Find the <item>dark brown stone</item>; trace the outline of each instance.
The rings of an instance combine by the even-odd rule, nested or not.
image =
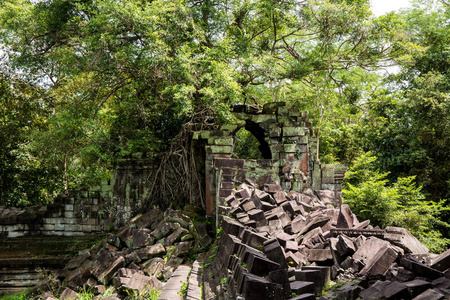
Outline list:
[[[150,234],[151,232],[149,229],[145,228],[141,229],[133,229],[132,232],[133,241],[132,245],[133,249],[141,248],[151,244],[154,242],[155,238]]]
[[[274,201],[275,199],[275,204],[279,205],[288,200],[285,193],[281,190],[276,192],[273,195]]]
[[[353,226],[353,215],[348,205],[346,204],[342,204],[340,208],[339,215],[337,222],[337,228],[352,228]]]
[[[281,185],[280,185],[277,183],[274,183],[270,184],[264,184],[264,192],[273,194],[281,191]]]
[[[247,268],[250,273],[260,276],[264,277],[268,275],[269,272],[274,271],[280,269],[280,264],[277,263],[272,261],[271,260],[264,257],[253,254],[249,254],[249,258],[247,262]]]
[[[408,289],[409,293],[412,297],[413,298],[417,296],[430,288],[431,288],[431,283],[424,280],[417,279],[419,280],[408,281],[410,282],[404,282],[404,284]]]
[[[396,259],[398,255],[392,248],[388,247],[384,247],[379,249],[377,253],[371,259],[367,261],[366,266],[358,274],[365,275],[383,275],[389,268]]]
[[[91,258],[91,255],[89,251],[84,251],[84,252],[77,256],[73,258],[67,263],[65,268],[69,270],[72,270],[76,268],[81,266],[84,263]]]
[[[264,220],[265,218],[264,211],[259,209],[253,209],[247,212],[250,219],[256,221]]]
[[[353,255],[351,254],[355,253],[355,247],[352,241],[347,237],[343,235],[341,235],[338,237],[338,241],[336,245],[337,250],[340,256],[343,257],[350,255]]]
[[[289,251],[285,253],[285,257],[287,264],[291,267],[298,267],[300,265],[301,267],[301,263],[300,260],[293,252]]]
[[[165,254],[166,251],[164,247],[161,243],[157,243],[157,244],[145,247],[146,248],[142,248],[135,251],[138,256],[141,260],[147,260],[151,258]]]
[[[285,259],[285,254],[283,249],[279,243],[278,240],[274,239],[269,239],[271,240],[267,240],[264,244],[264,252],[270,260],[271,260],[277,263],[283,268],[287,268],[288,266]]]
[[[363,299],[410,299],[410,296],[408,292],[407,287],[403,284],[398,282],[382,281],[377,281],[375,284],[360,293],[360,297]]]
[[[246,212],[247,212],[256,208],[255,204],[254,203],[254,202],[249,199],[247,199],[243,200],[240,204],[240,207]]]
[[[450,249],[447,250],[436,257],[432,259],[431,267],[435,269],[440,271],[444,271],[450,268]]]
[[[123,257],[119,257],[103,272],[99,275],[97,279],[101,282],[107,284],[113,277],[117,271],[125,265],[125,260]]]
[[[363,289],[363,288],[354,283],[347,283],[343,286],[338,289],[337,294],[338,294],[336,298],[339,299],[354,300],[358,299],[360,293]]]
[[[305,249],[304,252],[304,254],[307,260],[311,262],[323,262],[328,261],[332,259],[332,254],[330,250],[331,249]]]
[[[269,299],[280,300],[284,299],[283,294],[283,289],[282,285],[276,283],[272,283],[265,279],[251,274],[247,273],[245,277],[244,282],[243,294],[246,300],[254,300]]]
[[[78,293],[68,288],[66,288],[63,292],[60,297],[61,300],[70,300],[77,299],[77,297]]]
[[[146,288],[152,289],[153,288],[160,289],[162,288],[162,284],[155,277],[151,276],[147,276],[137,273],[135,273],[127,282],[122,285],[121,290],[126,291],[132,292],[135,291],[142,291]]]
[[[298,295],[301,294],[311,293],[315,293],[314,283],[312,282],[299,281],[295,281],[290,283],[290,287],[292,292]]]
[[[436,290],[432,289],[428,289],[428,290],[422,293],[413,299],[414,300],[437,300],[448,299],[440,292]]]
[[[400,261],[400,266],[401,266],[411,271],[417,276],[423,277],[432,280],[442,277],[444,277],[444,273],[441,272],[431,268],[425,265],[411,259],[406,258],[402,258]]]
[[[159,257],[156,257],[144,263],[141,267],[143,269],[144,273],[148,275],[148,276],[152,276],[156,277],[161,274],[162,269],[165,267],[165,260]]]

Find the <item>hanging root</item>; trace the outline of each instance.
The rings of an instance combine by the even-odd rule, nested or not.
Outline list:
[[[193,130],[198,131],[211,128],[211,111],[205,110],[197,113],[187,122],[182,127],[179,133],[173,139],[171,145],[170,150],[162,155],[160,159],[158,168],[148,176],[147,181],[149,185],[149,191],[146,202],[149,206],[159,206],[166,208],[175,205],[182,207],[187,204],[190,204],[200,208],[205,209],[205,200],[204,189],[202,185],[202,181],[195,159],[194,141],[192,139]]]

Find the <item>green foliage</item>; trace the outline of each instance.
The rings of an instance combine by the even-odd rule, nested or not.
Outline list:
[[[54,166],[48,165],[40,159],[39,153],[32,151],[31,138],[33,132],[47,128],[46,119],[49,114],[48,107],[40,103],[42,97],[46,96],[45,91],[25,82],[1,75],[0,80],[0,205],[11,206],[23,206],[40,203],[47,203],[51,198],[61,187],[57,179],[57,171]]]
[[[188,284],[189,284],[187,280],[186,282],[182,282],[182,284],[180,289],[181,290],[177,292],[183,300],[185,298],[187,294]]]
[[[4,0],[0,5],[2,72],[14,77],[14,88],[2,83],[0,143],[0,204],[25,205],[49,201],[57,191],[89,187],[109,177],[119,159],[144,151],[148,158],[166,150],[184,122],[201,113],[208,112],[208,118],[226,122],[230,119],[229,105],[239,103],[262,104],[273,101],[286,101],[288,107],[300,108],[307,112],[315,130],[318,153],[311,153],[324,162],[350,163],[362,153],[371,150],[378,158],[382,172],[391,172],[385,177],[371,177],[378,194],[390,199],[392,191],[384,189],[384,180],[394,183],[398,177],[415,176],[434,200],[450,196],[448,181],[449,171],[448,72],[449,10],[436,4],[431,10],[424,1],[403,16],[391,13],[377,18],[370,13],[370,1],[329,0],[272,2],[268,0],[238,1],[47,0],[43,1]],[[236,156],[243,158],[261,158],[258,143],[249,132],[242,130],[237,133]],[[403,66],[401,74],[382,83],[374,71],[395,61]]]
[[[28,292],[26,291],[22,292],[13,294],[8,294],[0,296],[0,300],[28,300],[32,298],[28,296]]]
[[[450,226],[442,217],[444,212],[450,210],[445,205],[445,201],[436,202],[424,201],[425,197],[421,192],[422,188],[416,185],[414,176],[408,177],[399,177],[393,185],[389,186],[386,178],[389,173],[382,173],[375,167],[376,157],[369,152],[356,159],[354,165],[350,168],[346,174],[344,183],[343,196],[344,202],[349,204],[352,210],[359,219],[367,219],[371,220],[372,224],[382,227],[393,226],[397,226],[406,228],[431,250],[438,252],[446,249],[450,242],[450,239],[443,238],[441,230],[447,232]]]
[[[235,135],[236,140],[234,149],[233,154],[233,158],[248,159],[263,159],[261,152],[258,148],[260,144],[254,135],[250,132],[244,129],[240,129]]]
[[[83,288],[83,290],[79,293],[78,294],[76,300],[90,300],[94,298],[95,296],[95,295],[91,290],[87,288]]]
[[[161,292],[161,291],[155,288],[147,288],[140,291],[134,291],[130,293],[129,294],[125,299],[128,300],[157,300]]]

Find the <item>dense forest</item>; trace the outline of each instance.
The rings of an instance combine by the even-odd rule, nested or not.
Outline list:
[[[307,111],[315,129],[321,161],[325,163],[343,163],[350,166],[345,179],[344,199],[360,217],[371,219],[375,226],[397,225],[406,227],[434,249],[443,249],[448,245],[450,234],[448,203],[450,187],[450,6],[446,1],[416,0],[410,9],[377,17],[372,14],[369,0],[120,0],[2,0],[0,4],[0,205],[23,206],[48,202],[59,192],[91,186],[110,176],[118,159],[144,149],[155,155],[167,150],[171,141],[185,122],[205,115],[219,123],[233,122],[229,105],[243,103],[260,106],[267,102],[284,101],[287,105]],[[238,136],[244,140],[250,138],[246,134]]]

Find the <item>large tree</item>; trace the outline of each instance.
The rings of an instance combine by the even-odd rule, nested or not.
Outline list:
[[[370,12],[368,0],[274,1],[218,1],[72,0],[5,0],[0,3],[1,42],[8,56],[4,69],[14,76],[45,89],[49,96],[40,101],[53,112],[48,116],[48,127],[36,129],[32,143],[36,153],[42,153],[41,159],[56,165],[66,188],[86,185],[104,176],[96,172],[115,157],[146,149],[156,152],[164,151],[185,117],[204,110],[214,113],[219,121],[226,122],[230,104],[242,102],[259,105],[271,101],[287,100],[288,104],[310,110],[318,130],[336,117],[347,116],[359,91],[352,85],[365,80],[354,79],[367,71],[391,64],[393,58],[401,59],[409,42],[401,29],[403,24],[394,14],[375,19]],[[353,100],[347,102],[348,109],[338,111],[343,96]]]
[[[393,181],[400,176],[416,176],[418,182],[424,186],[424,191],[430,199],[436,200],[450,197],[449,179],[450,175],[450,155],[448,150],[450,146],[450,120],[448,112],[450,111],[450,33],[448,21],[450,14],[450,8],[433,1],[416,1],[414,8],[404,12],[403,16],[408,26],[407,31],[414,43],[420,51],[416,51],[409,61],[400,63],[401,71],[387,80],[383,91],[373,96],[370,105],[369,115],[365,123],[367,129],[362,136],[366,143],[365,148],[374,152],[383,171],[390,172],[389,179]]]

